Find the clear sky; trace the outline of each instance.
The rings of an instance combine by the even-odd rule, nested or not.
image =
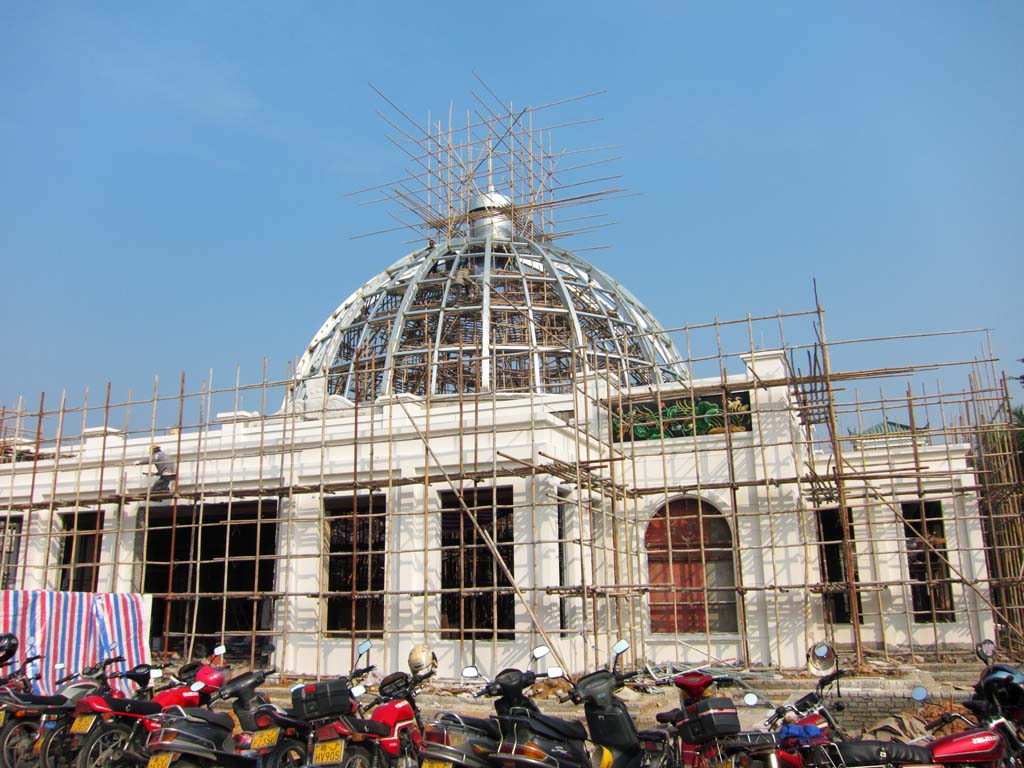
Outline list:
[[[113,397],[151,392],[154,374],[170,394],[185,370],[192,390],[214,368],[216,385],[259,380],[264,357],[279,378],[332,310],[358,286],[408,251],[407,234],[350,239],[389,224],[385,210],[366,209],[346,193],[396,177],[406,165],[374,111],[385,106],[366,83],[372,82],[415,118],[472,107],[477,73],[500,95],[521,107],[601,89],[608,92],[580,108],[604,119],[571,135],[574,145],[622,144],[621,183],[636,195],[605,205],[617,225],[577,245],[609,245],[583,255],[627,285],[666,326],[813,307],[812,278],[817,278],[831,338],[978,327],[995,328],[995,350],[1011,374],[1024,373],[1024,328],[1020,309],[1024,213],[1024,2],[508,2],[506,3],[10,2],[0,4],[0,248],[2,263],[0,405],[68,392],[73,401],[113,383]],[[962,359],[964,351],[937,347],[935,358]]]

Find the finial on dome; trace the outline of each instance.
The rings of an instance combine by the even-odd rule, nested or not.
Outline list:
[[[494,190],[493,186],[489,186],[487,193],[480,193],[470,198],[467,207],[467,215],[469,226],[469,238],[474,239],[485,239],[490,235],[492,239],[507,240],[512,240],[514,236],[513,218],[511,214],[512,204],[510,199],[504,195]]]

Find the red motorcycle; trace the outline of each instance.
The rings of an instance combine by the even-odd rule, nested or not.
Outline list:
[[[151,680],[162,675],[160,668],[144,664],[110,677],[129,680],[139,686],[134,698],[125,698],[120,694],[86,696],[75,705],[75,719],[70,728],[77,751],[76,768],[131,768],[148,760],[147,742],[150,732],[159,730],[159,722],[152,718],[170,706],[193,707],[205,706],[224,683],[226,667],[214,665],[223,662],[224,646],[218,646],[211,657],[202,663],[194,662],[184,666],[170,686],[155,692],[149,687]]]
[[[331,722],[320,726],[314,732],[311,764],[315,766],[337,765],[343,768],[417,768],[419,764],[419,752],[423,737],[423,726],[415,698],[419,685],[434,674],[436,659],[426,646],[417,646],[409,656],[411,674],[403,672],[391,673],[380,682],[377,697],[364,709],[372,711],[369,718],[342,716]],[[354,698],[362,686],[358,686],[352,690]]]
[[[655,718],[660,724],[673,726],[673,749],[679,765],[690,768],[737,762],[734,758],[747,752],[747,744],[738,742],[733,738],[741,732],[737,709],[731,698],[723,696],[708,696],[708,690],[713,685],[724,686],[733,682],[733,678],[726,676],[715,677],[707,673],[695,670],[673,677],[673,683],[680,691],[683,706],[666,712],[658,713]]]
[[[1024,723],[1024,673],[1008,664],[991,664],[995,648],[989,640],[977,646],[978,655],[987,665],[975,686],[972,698],[962,704],[976,717],[976,723],[963,715],[948,713],[925,726],[931,731],[958,718],[969,725],[969,729],[922,744],[906,744],[889,741],[857,740],[837,741],[823,734],[797,738],[798,744],[787,744],[785,738],[770,758],[771,767],[796,768],[864,768],[868,766],[946,766],[958,768],[1003,768],[1020,764],[1024,747],[1018,728]],[[923,688],[915,689],[914,699],[923,700],[926,693]]]

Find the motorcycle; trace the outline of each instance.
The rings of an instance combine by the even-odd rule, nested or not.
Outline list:
[[[57,692],[54,696],[20,695],[9,706],[17,716],[38,722],[38,727],[29,751],[13,764],[19,768],[37,763],[44,768],[70,768],[72,753],[70,730],[76,703],[86,696],[111,691],[107,675],[107,668],[124,661],[124,657],[116,656],[104,660],[75,674],[69,674],[56,681]],[[56,663],[55,669],[62,670],[65,665]]]
[[[669,748],[669,733],[660,729],[647,729],[639,732],[623,701],[613,694],[638,673],[620,673],[616,671],[619,659],[630,647],[628,641],[620,640],[612,648],[614,655],[610,670],[604,669],[593,672],[579,679],[569,692],[569,698],[576,704],[583,703],[588,728],[596,750],[591,756],[591,765],[604,768],[667,768],[673,765],[673,755]]]
[[[70,729],[77,751],[76,768],[87,768],[117,766],[134,766],[148,761],[147,743],[150,732],[158,730],[160,724],[152,718],[169,706],[199,706],[207,704],[225,682],[226,667],[214,665],[223,656],[224,646],[218,646],[204,664],[193,662],[183,667],[170,686],[154,692],[149,686],[157,667],[141,664],[126,672],[110,676],[124,678],[139,686],[134,697],[130,699],[115,695],[91,695],[80,700],[75,707],[75,718]]]
[[[379,685],[378,694],[365,709],[356,709],[362,715],[370,711],[370,718],[341,715],[335,720],[316,729],[312,754],[312,765],[337,765],[347,768],[418,768],[420,747],[423,739],[423,725],[415,699],[419,685],[434,674],[437,661],[425,646],[418,646],[409,657],[410,673],[396,672],[385,677]],[[428,657],[420,659],[418,655],[424,648]]]
[[[787,765],[812,766],[819,768],[865,768],[869,766],[947,766],[951,768],[1003,768],[1020,764],[1024,745],[1018,729],[1024,721],[1024,673],[1008,664],[992,664],[995,648],[989,640],[977,646],[978,657],[987,664],[974,687],[973,697],[962,705],[975,716],[975,722],[961,714],[947,713],[925,726],[930,732],[956,719],[962,719],[970,728],[921,744],[906,744],[898,742],[869,740],[835,741],[822,737],[810,738],[795,751],[801,762],[790,761]],[[914,699],[922,700],[927,693],[922,687],[914,692]]]
[[[671,760],[674,765],[689,766],[731,766],[748,762],[756,742],[749,738],[740,738],[740,724],[736,706],[730,697],[709,695],[713,686],[725,687],[736,682],[732,676],[713,676],[697,669],[674,677],[673,682],[680,692],[681,707],[656,714],[656,722],[671,727]],[[748,694],[752,699],[745,698],[746,704],[756,703],[756,696]]]
[[[258,714],[269,701],[256,690],[275,669],[251,671],[238,676],[223,685],[210,699],[206,708],[171,706],[153,718],[161,727],[150,736],[148,768],[168,768],[172,765],[183,766],[225,766],[242,768],[250,766],[277,765],[281,762],[268,758],[279,745],[280,727],[274,726],[272,720],[262,721]],[[229,715],[210,710],[218,700],[234,700],[233,711],[242,732],[235,734],[235,720]],[[306,752],[300,742],[298,746],[281,744],[282,751],[301,749],[303,757]],[[204,685],[200,680],[192,684],[193,690],[200,691]]]
[[[486,768],[490,764],[488,759],[496,750],[501,737],[497,720],[493,717],[486,718],[474,717],[446,711],[438,714],[437,719],[424,725],[424,739],[421,746],[422,768]],[[536,710],[536,705],[517,688],[510,692],[513,700],[503,698],[494,700],[497,714],[507,713],[511,706],[531,707]],[[502,695],[502,689],[495,683],[488,682],[486,686],[474,694],[474,698]],[[538,646],[532,650],[532,661],[538,661],[550,652],[548,646]],[[462,676],[469,679],[480,678],[480,673],[476,666],[467,666],[462,671]]]
[[[500,768],[590,768],[591,762],[586,746],[587,731],[580,721],[559,718],[541,713],[535,703],[522,693],[540,678],[560,678],[565,675],[560,667],[551,667],[544,673],[510,668],[500,671],[486,691],[490,695],[501,694],[495,705],[500,735],[497,749],[489,758],[491,765]]]
[[[13,768],[19,760],[31,755],[31,749],[39,730],[39,716],[22,698],[32,696],[33,683],[40,678],[40,674],[31,672],[31,666],[44,657],[36,654],[27,657],[11,671],[0,678],[0,767]],[[10,660],[17,651],[19,644],[17,637],[12,634],[0,635],[0,657],[5,665],[14,664]]]

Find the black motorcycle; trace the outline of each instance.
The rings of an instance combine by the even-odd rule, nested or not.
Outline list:
[[[620,640],[613,648],[614,658],[610,669],[598,670],[580,678],[568,694],[575,704],[583,703],[588,728],[593,742],[597,748],[591,759],[594,766],[610,766],[614,768],[665,768],[672,764],[675,752],[670,747],[671,736],[665,729],[638,730],[623,701],[613,694],[638,673],[620,673],[616,671],[619,659],[630,647],[628,641]]]

